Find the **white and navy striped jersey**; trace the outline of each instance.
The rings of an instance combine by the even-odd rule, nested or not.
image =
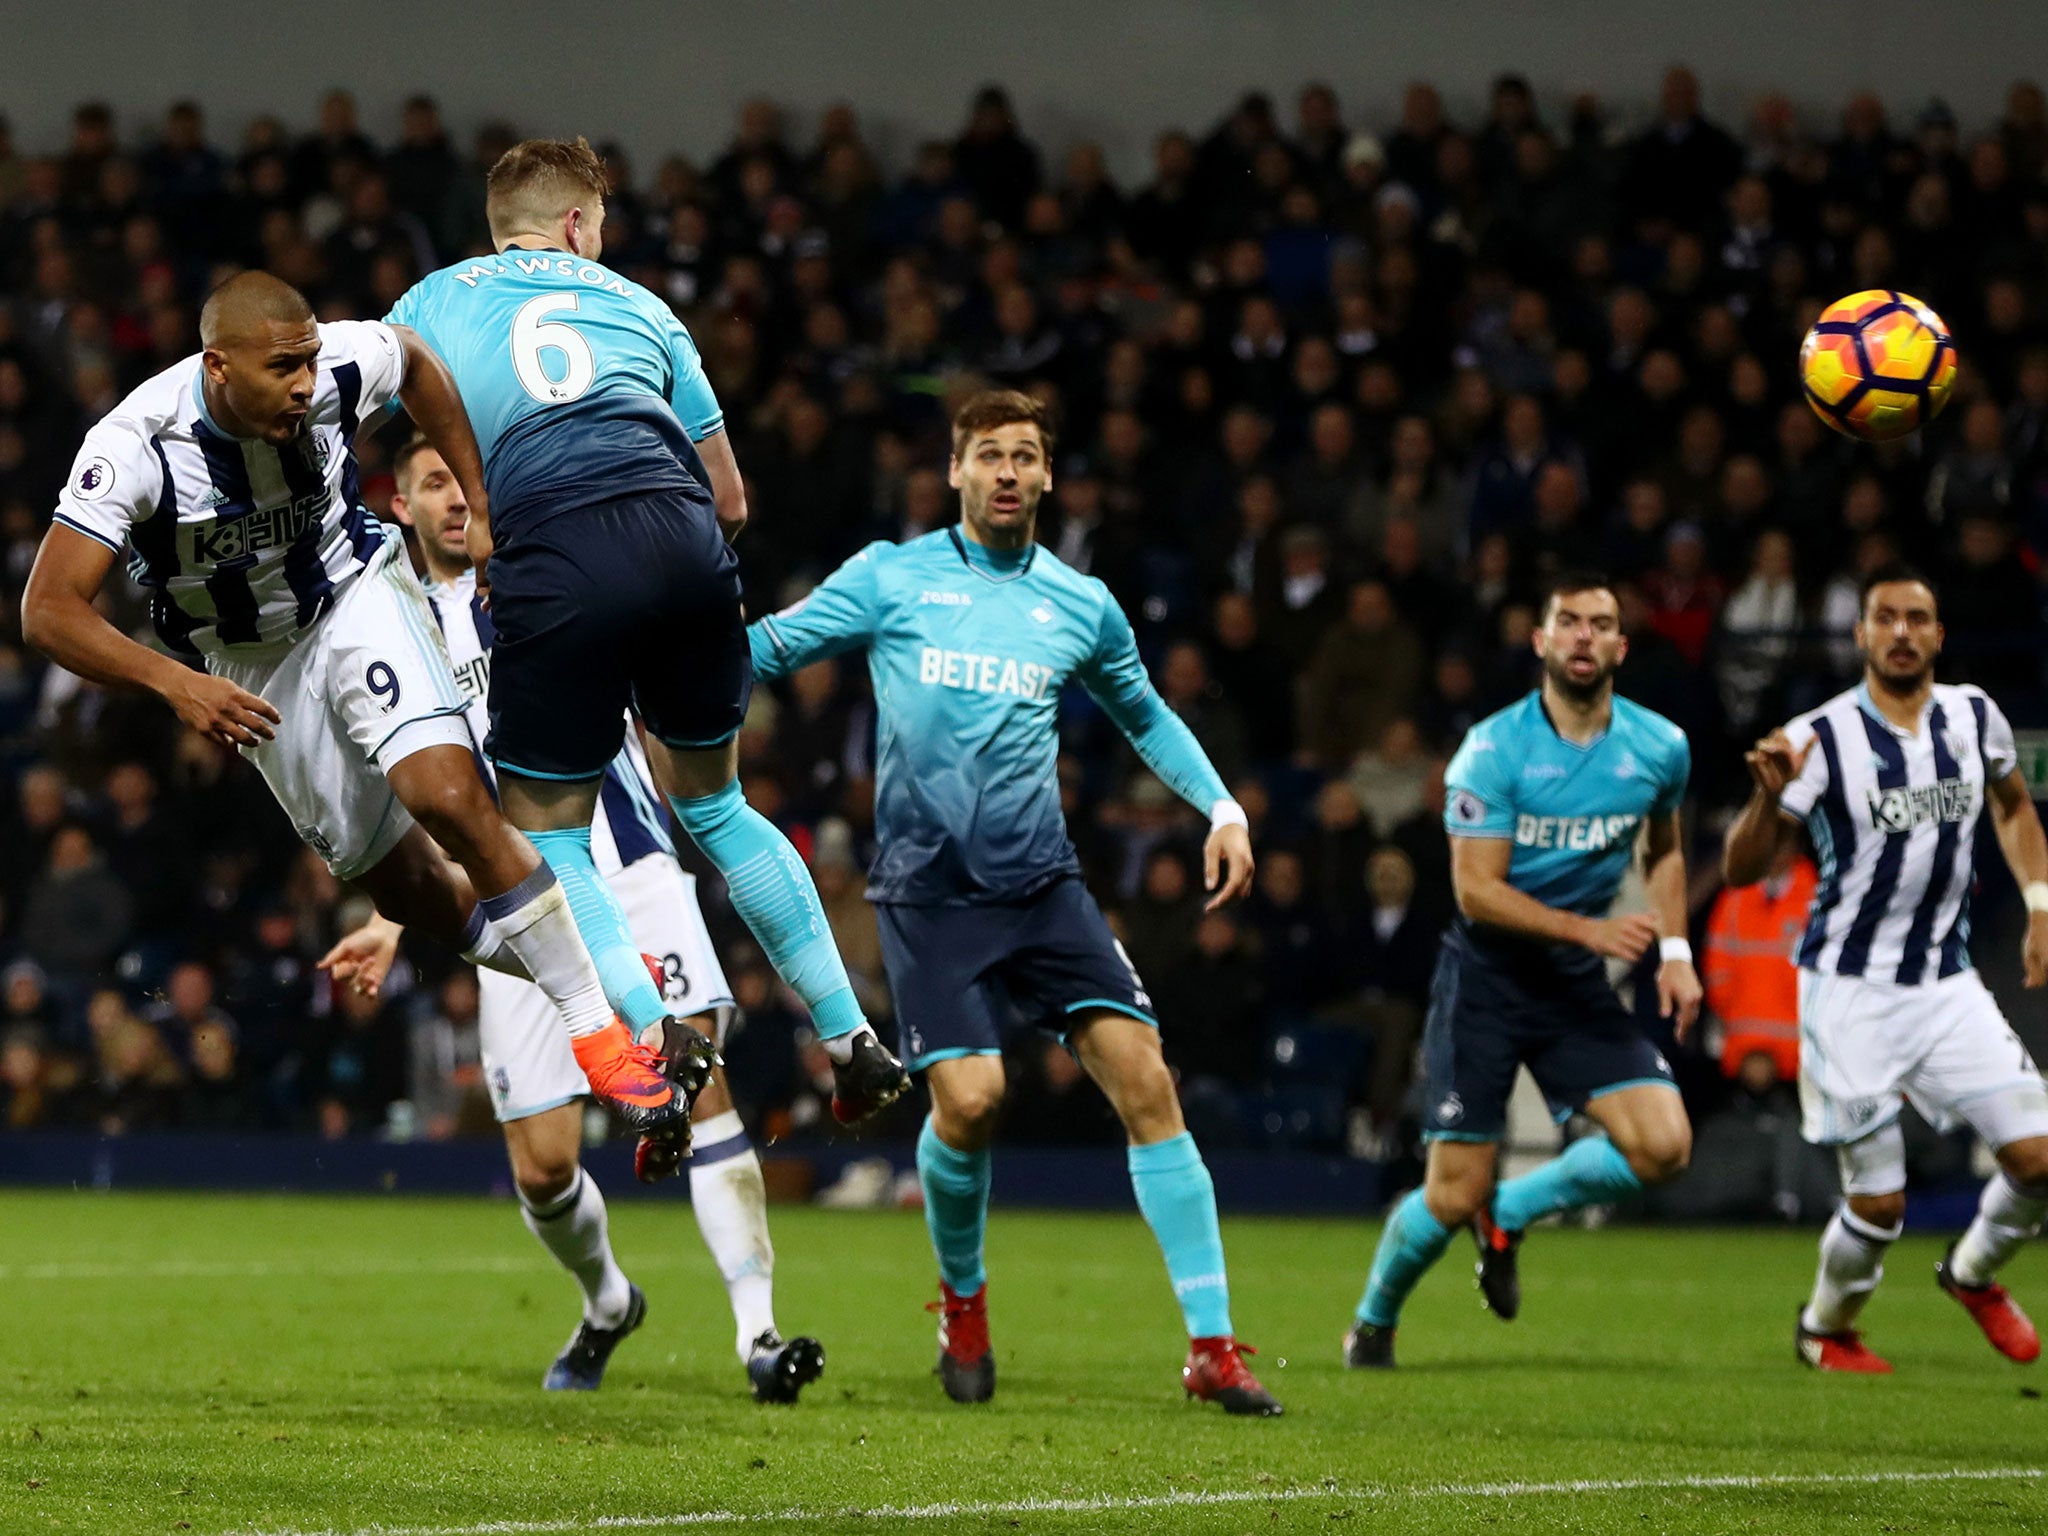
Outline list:
[[[385,532],[363,503],[352,444],[360,421],[377,416],[396,397],[404,376],[403,350],[391,328],[376,321],[321,324],[317,384],[300,437],[284,447],[228,436],[210,417],[201,391],[202,365],[197,354],[143,383],[87,433],[56,509],[56,521],[129,556],[132,576],[152,591],[151,616],[165,644],[187,653],[292,642],[331,607],[338,589],[363,569]]]
[[[592,827],[592,857],[600,875],[609,876],[651,855],[675,858],[668,813],[653,784],[651,772],[629,714],[623,748],[605,770]],[[428,585],[428,599],[442,630],[458,687],[466,701],[465,717],[486,783],[496,782],[484,749],[489,727],[487,701],[494,630],[488,610],[477,604],[474,570],[465,570],[455,580]]]
[[[1887,722],[1862,684],[1786,725],[1794,754],[1812,744],[1801,772],[1781,798],[1782,811],[1805,822],[1819,857],[1820,881],[1795,961],[1804,969],[1914,985],[1953,975],[1971,966],[1968,947],[1974,837],[1989,784],[2010,775],[2018,761],[2011,727],[1996,705],[1976,686],[1936,685],[1918,730],[1905,733]]]

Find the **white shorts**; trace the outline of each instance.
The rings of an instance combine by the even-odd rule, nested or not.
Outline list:
[[[393,537],[340,592],[332,609],[292,643],[240,649],[207,657],[209,670],[268,700],[282,716],[274,740],[240,750],[260,771],[305,843],[317,851],[339,879],[350,880],[378,864],[414,824],[384,777],[390,766],[425,747],[446,744],[472,748],[463,707],[440,631],[400,541]]]
[[[538,987],[496,971],[480,971],[480,1046],[485,1079],[496,1116],[501,1122],[529,1117],[586,1096],[589,1087],[576,1062],[562,1019]],[[715,1035],[721,1044],[733,999],[703,921],[693,878],[667,855],[651,855],[607,878],[627,915],[632,936],[642,950],[661,959],[665,975],[664,1000],[677,1018],[712,1013]]]
[[[1863,1141],[1893,1124],[1906,1099],[1936,1128],[1947,1131],[1965,1123],[1994,1150],[2031,1136],[2048,1135],[2048,1087],[1977,972],[1971,969],[1925,984],[1903,985],[1805,970],[1799,971],[1801,1132],[1810,1143],[1838,1146]]]

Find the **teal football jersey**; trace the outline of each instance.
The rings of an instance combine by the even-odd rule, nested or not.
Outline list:
[[[1689,777],[1690,755],[1688,739],[1672,721],[1618,696],[1607,732],[1583,747],[1564,739],[1553,726],[1538,691],[1472,726],[1446,770],[1445,824],[1451,835],[1506,839],[1513,843],[1508,879],[1514,888],[1551,907],[1598,917],[1609,909],[1628,866],[1638,831],[1647,817],[1666,814],[1681,803]]]
[[[866,648],[877,711],[877,860],[869,876],[872,900],[910,904],[962,904],[1019,899],[1080,868],[1062,812],[1057,771],[1059,695],[1070,680],[1088,689],[1165,783],[1207,816],[1228,791],[1186,726],[1152,690],[1127,618],[1101,582],[1072,570],[1041,546],[1018,554],[992,553],[948,528],[900,545],[872,543],[799,603],[749,627],[756,672],[772,679],[828,657]]]
[[[722,413],[688,331],[658,296],[598,263],[551,250],[512,250],[456,264],[426,277],[400,298],[386,320],[415,329],[448,366],[465,403],[483,454],[493,520],[498,525],[622,496],[668,489],[706,489],[703,467],[693,444],[723,428]]]

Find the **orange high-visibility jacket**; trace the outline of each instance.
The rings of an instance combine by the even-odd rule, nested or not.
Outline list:
[[[1706,1007],[1721,1020],[1724,1034],[1721,1065],[1731,1076],[1745,1057],[1758,1050],[1771,1055],[1785,1081],[1796,1078],[1799,1049],[1796,970],[1791,956],[1805,926],[1818,878],[1812,863],[1801,857],[1781,887],[1775,879],[1742,889],[1724,889],[1714,903],[1706,935],[1703,974]]]

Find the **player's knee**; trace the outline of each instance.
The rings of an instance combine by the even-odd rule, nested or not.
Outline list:
[[[1999,1151],[1998,1161],[2010,1180],[2030,1190],[2048,1190],[2048,1138],[2036,1137],[2012,1143]]]
[[[513,1154],[514,1181],[523,1202],[530,1207],[543,1207],[560,1199],[574,1183],[578,1170],[578,1160],[574,1150],[528,1149]]]
[[[1850,1195],[1846,1202],[1851,1213],[1869,1226],[1887,1231],[1894,1231],[1902,1226],[1905,1217],[1906,1201],[1904,1191],[1873,1195]]]
[[[479,779],[450,776],[416,791],[408,802],[407,809],[436,843],[460,860],[478,849],[497,816]]]
[[[980,1147],[992,1139],[1004,1096],[1001,1079],[990,1081],[978,1080],[952,1086],[942,1095],[934,1097],[934,1110],[944,1140],[957,1147]]]
[[[1488,1172],[1476,1170],[1452,1174],[1432,1170],[1425,1181],[1424,1200],[1430,1212],[1445,1227],[1455,1229],[1469,1224],[1489,1203],[1493,1189],[1493,1180]]]
[[[1691,1139],[1689,1128],[1681,1123],[1674,1126],[1660,1126],[1652,1129],[1624,1152],[1632,1171],[1646,1185],[1668,1181],[1684,1171],[1690,1161]]]

